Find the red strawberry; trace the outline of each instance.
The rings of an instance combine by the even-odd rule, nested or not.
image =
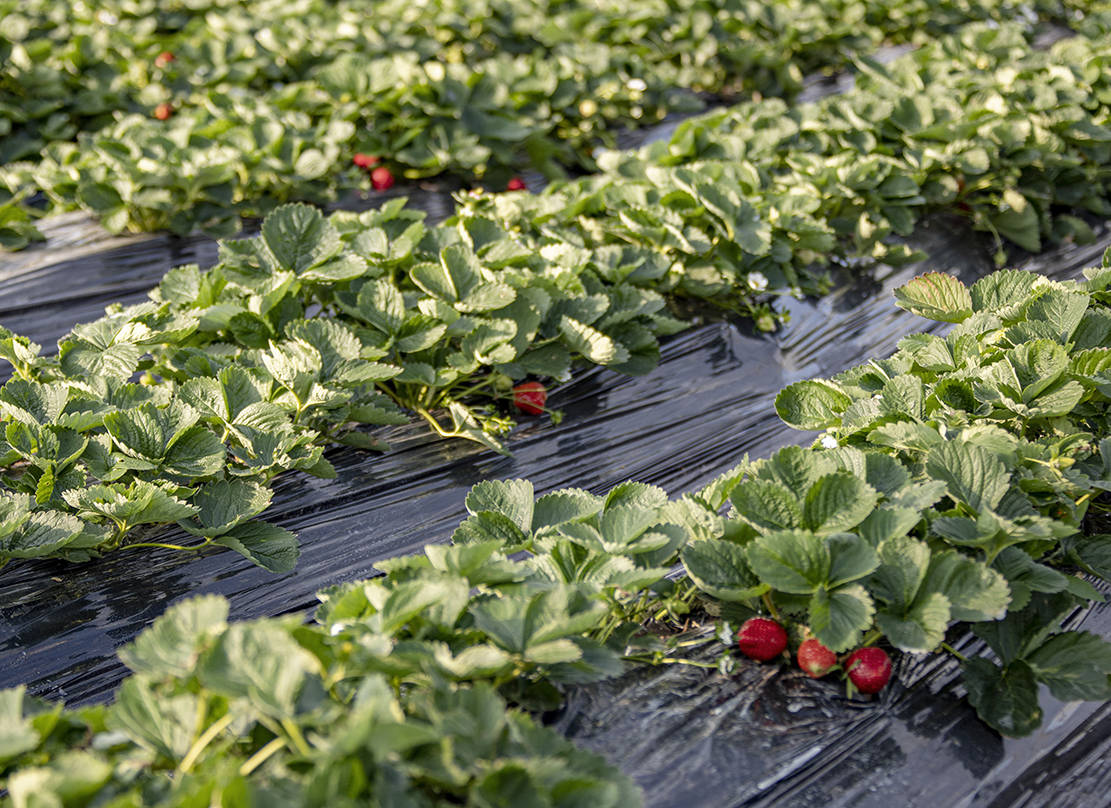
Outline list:
[[[169,119],[173,113],[173,107],[168,103],[161,103],[156,106],[153,112],[153,116],[160,121],[164,121]]]
[[[379,166],[372,171],[370,175],[372,187],[376,190],[385,190],[391,188],[394,184],[394,178],[389,169],[383,166]]]
[[[768,661],[780,655],[787,647],[788,637],[784,628],[774,620],[760,617],[756,617],[748,620],[743,624],[737,634],[739,650],[750,658],[762,661]]]
[[[175,57],[173,53],[169,51],[163,51],[157,55],[154,61],[155,66],[161,69],[166,67],[170,62],[174,61]]]
[[[507,184],[507,191],[520,191],[527,190],[527,186],[521,177],[516,176],[511,178]]]
[[[797,654],[797,661],[800,668],[809,676],[813,678],[820,678],[826,675],[837,663],[836,655],[827,647],[815,638],[808,638],[800,645]]]
[[[532,381],[519,384],[513,388],[513,405],[523,413],[531,415],[539,415],[543,412],[547,397],[547,391],[544,385],[539,382]]]
[[[353,157],[352,162],[358,167],[366,169],[374,166],[379,162],[379,158],[374,155],[370,155],[363,153],[356,153]]]
[[[889,681],[892,669],[892,664],[886,652],[876,647],[865,647],[856,650],[847,658],[844,667],[852,684],[862,693],[869,694],[874,694],[882,690]]]

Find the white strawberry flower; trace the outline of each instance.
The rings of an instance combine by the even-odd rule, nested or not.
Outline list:
[[[821,439],[820,442],[823,448],[830,449],[838,448],[839,444],[836,438],[829,434],[824,434]]]
[[[628,89],[637,92],[644,92],[647,88],[647,84],[642,78],[632,78],[627,81],[626,85]]]
[[[747,282],[751,289],[757,292],[761,292],[767,289],[769,284],[768,278],[762,273],[758,271],[753,271],[748,274],[747,278]]]

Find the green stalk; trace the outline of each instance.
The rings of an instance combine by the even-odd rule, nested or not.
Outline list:
[[[208,546],[212,543],[213,538],[209,537],[204,540],[201,544],[192,546],[179,545],[170,543],[154,542],[140,542],[124,545],[119,549],[148,548],[159,548],[190,552],[196,552],[201,550]]]
[[[762,597],[763,601],[773,618],[778,621],[781,620],[779,613],[773,602],[770,592],[765,592]]]
[[[294,745],[299,753],[306,757],[311,755],[312,751],[296,723],[290,718],[286,717],[281,719],[281,726],[288,734]]]
[[[462,433],[455,431],[445,430],[441,425],[427,410],[422,407],[418,407],[415,411],[419,414],[426,420],[438,435],[445,438],[462,437]]]
[[[180,762],[176,770],[179,775],[188,772],[211,741],[231,724],[234,719],[232,714],[228,713],[208,727],[194,742]]]
[[[273,739],[259,750],[240,766],[239,773],[242,776],[247,776],[276,752],[286,745],[286,740],[280,736]]]
[[[950,646],[949,644],[942,642],[939,646],[962,662],[967,661],[967,657]]]

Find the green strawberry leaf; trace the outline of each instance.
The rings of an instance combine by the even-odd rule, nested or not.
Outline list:
[[[964,621],[998,620],[1005,614],[1011,600],[1011,594],[1006,580],[1000,573],[984,564],[956,551],[952,550],[934,554],[931,558],[928,571],[920,591],[943,594],[949,602],[952,619]]]
[[[936,649],[944,639],[951,615],[949,602],[946,596],[933,592],[923,594],[911,604],[909,608],[899,611],[884,609],[878,610],[875,616],[876,624],[892,644],[901,650],[909,652],[927,652]]]
[[[724,541],[707,540],[690,542],[681,551],[680,556],[688,575],[702,591],[720,600],[743,602],[759,596],[768,590],[768,585],[760,582],[748,565],[744,549],[738,545]]]
[[[1097,635],[1089,632],[1070,631],[1054,635],[1025,658],[1038,681],[1047,685],[1054,696],[1062,701],[1091,700],[1105,701],[1111,698],[1111,645]]]
[[[172,605],[132,642],[119,650],[120,659],[134,672],[157,678],[166,678],[191,671],[207,643],[226,628],[229,606],[225,598],[213,595],[204,595],[190,598]]]
[[[196,722],[200,718],[196,695],[184,694],[168,697],[158,694],[150,681],[141,677],[130,677],[122,683],[107,714],[106,725],[110,728],[123,733],[156,754],[171,760],[184,758],[197,734]]]
[[[1010,476],[1002,462],[988,450],[976,445],[962,442],[949,442],[931,449],[926,460],[926,473],[933,478],[945,482],[949,495],[956,501],[965,504],[974,512],[995,508],[999,504],[1010,485]]]
[[[1009,269],[1003,269],[994,272],[980,279],[971,287],[970,294],[973,308],[976,312],[1005,310],[1024,303],[1031,298],[1039,285],[1044,283],[1044,277],[1032,272]]]
[[[809,602],[808,623],[813,634],[825,645],[835,652],[843,652],[859,644],[863,632],[872,625],[874,606],[872,600],[863,586],[854,584],[830,591],[823,587],[818,589]]]
[[[802,510],[802,526],[819,534],[848,530],[858,525],[872,512],[878,500],[877,492],[857,477],[847,472],[835,472],[818,479],[806,494]]]
[[[327,261],[340,252],[342,246],[339,235],[318,209],[303,204],[292,204],[279,207],[266,216],[261,227],[262,239],[279,268],[300,274]]]
[[[931,272],[917,277],[903,286],[895,290],[895,299],[898,306],[914,314],[937,321],[955,323],[961,323],[973,313],[973,302],[969,291],[959,279],[941,272]]]
[[[782,530],[760,536],[746,548],[746,555],[749,565],[761,581],[776,590],[793,594],[811,594],[827,583],[830,572],[830,555],[828,546],[822,539],[809,531],[795,530]]]
[[[534,492],[532,483],[527,480],[516,479],[504,481],[482,481],[473,486],[467,496],[465,502],[468,512],[475,516],[489,511],[505,516],[525,535],[533,530]]]
[[[299,555],[299,548],[296,536],[287,530],[262,521],[249,521],[240,524],[213,540],[213,544],[223,546],[236,551],[254,563],[275,574],[287,573],[294,569]]]
[[[622,364],[630,359],[628,350],[605,334],[564,314],[559,321],[559,328],[565,345],[573,352],[581,355],[593,363],[604,365]]]
[[[70,544],[80,537],[84,529],[84,524],[79,519],[59,511],[42,511],[32,513],[25,519],[21,520],[21,528],[0,540],[0,558],[32,558],[46,556]]]
[[[799,430],[820,430],[840,425],[841,416],[851,403],[851,399],[831,383],[813,380],[797,382],[783,389],[775,398],[775,407],[779,417],[788,425]]]
[[[729,494],[729,500],[733,503],[737,517],[761,531],[783,530],[801,527],[803,522],[803,516],[797,495],[780,483],[761,479],[748,479],[737,484]]]
[[[288,631],[275,622],[256,621],[233,623],[217,638],[213,647],[203,655],[197,670],[198,678],[203,686],[230,699],[242,699],[264,715],[277,719],[292,719],[296,714],[297,699],[309,675],[319,667],[317,661],[291,637]]]
[[[1043,713],[1038,704],[1038,690],[1034,672],[1025,662],[1018,660],[1002,668],[983,658],[971,658],[962,663],[962,672],[969,700],[981,719],[999,732],[1012,737],[1021,737],[1030,734],[1041,725]]]

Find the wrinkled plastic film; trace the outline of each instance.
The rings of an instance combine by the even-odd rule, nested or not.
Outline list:
[[[983,245],[958,218],[934,217],[920,226],[913,243],[931,256],[922,266],[835,269],[836,291],[819,301],[783,299],[792,323],[773,336],[754,333],[748,323],[711,322],[697,325],[665,342],[659,367],[646,377],[625,377],[601,368],[590,368],[553,392],[548,404],[567,415],[558,427],[546,419],[525,419],[508,443],[515,456],[506,459],[467,442],[435,440],[419,423],[378,431],[394,448],[382,456],[340,447],[329,452],[339,477],[331,482],[292,473],[279,478],[267,518],[299,534],[303,555],[294,573],[275,577],[231,552],[120,551],[85,565],[43,560],[11,563],[0,576],[0,687],[26,683],[33,694],[78,703],[106,700],[126,673],[114,653],[178,599],[207,592],[228,596],[234,619],[310,610],[323,586],[372,575],[374,561],[445,541],[465,515],[464,494],[482,479],[526,477],[539,493],[571,485],[601,492],[630,477],[662,486],[674,495],[698,487],[737,462],[746,451],[756,457],[813,436],[788,429],[774,414],[773,397],[786,383],[830,374],[893,349],[903,335],[924,328],[945,329],[894,308],[890,292],[926,268],[951,271],[969,283],[992,269]],[[652,806],[907,805],[1107,805],[1110,777],[1101,763],[1111,748],[1111,709],[1092,703],[1062,705],[1043,694],[1044,728],[1027,740],[1003,740],[979,721],[964,699],[956,667],[940,657],[905,657],[898,668],[899,684],[872,701],[848,701],[836,682],[815,682],[780,666],[746,664],[730,679],[685,666],[637,669],[618,681],[574,692],[556,724],[576,742],[605,754],[641,783]],[[152,254],[146,241],[40,268],[0,275],[0,300],[49,344],[78,321],[95,318],[105,303],[131,295],[138,300],[168,265],[192,261],[207,265],[217,257],[211,240],[168,240]],[[1066,247],[1017,263],[1056,278],[1068,278],[1098,260],[1111,235],[1105,227],[1097,244]],[[1101,606],[1082,615],[1084,628],[1111,635],[1111,612]],[[171,541],[185,536],[166,528],[150,535]],[[31,334],[4,313],[0,323]]]
[[[847,699],[844,684],[836,677],[815,681],[793,667],[757,663],[741,658],[731,677],[688,665],[637,668],[618,680],[575,690],[554,725],[579,745],[601,753],[643,787],[647,805],[662,808],[684,805],[705,808],[778,808],[782,806],[843,806],[847,808],[889,808],[893,806],[1083,806],[1093,808],[1111,804],[1106,756],[1111,750],[1111,705],[1088,702],[1060,703],[1042,687],[1043,726],[1028,738],[1004,739],[980,721],[964,696],[957,661],[947,654],[902,654],[890,686],[872,699]],[[1111,606],[1105,603],[1077,615],[1069,626],[1111,635]],[[983,653],[983,645],[959,626],[949,632],[948,641],[964,653]],[[716,644],[691,658],[712,661],[722,648]]]
[[[774,396],[784,385],[806,376],[826,376],[873,356],[891,351],[900,337],[928,323],[893,307],[890,291],[925,267],[879,268],[873,272],[842,269],[836,292],[818,301],[788,300],[793,322],[774,337],[751,333],[747,324],[713,323],[691,328],[666,342],[659,368],[646,377],[626,377],[598,367],[586,371],[553,392],[549,403],[567,416],[561,425],[527,417],[510,441],[513,458],[503,458],[468,442],[437,440],[419,423],[379,431],[394,448],[383,456],[340,447],[328,452],[339,479],[326,481],[294,473],[278,478],[267,519],[298,533],[303,552],[295,572],[278,577],[227,551],[195,555],[163,550],[120,551],[82,566],[58,561],[14,562],[0,575],[0,687],[24,683],[36,694],[75,703],[106,698],[124,673],[114,653],[173,602],[193,594],[216,593],[231,599],[233,617],[248,618],[307,609],[321,587],[374,574],[373,562],[446,540],[465,515],[463,500],[470,487],[482,479],[522,477],[532,480],[538,493],[570,485],[603,491],[630,477],[659,485],[675,495],[699,486],[736,463],[745,452],[761,457],[785,444],[811,438],[782,424],[773,411]],[[990,269],[990,260],[952,220],[934,220],[921,229],[917,243],[932,256],[928,266],[955,271],[969,282]],[[1099,258],[1102,244],[1044,254],[1035,265],[1058,277],[1070,276]],[[186,539],[177,529],[164,528],[147,538]],[[53,323],[63,332],[71,323]]]

